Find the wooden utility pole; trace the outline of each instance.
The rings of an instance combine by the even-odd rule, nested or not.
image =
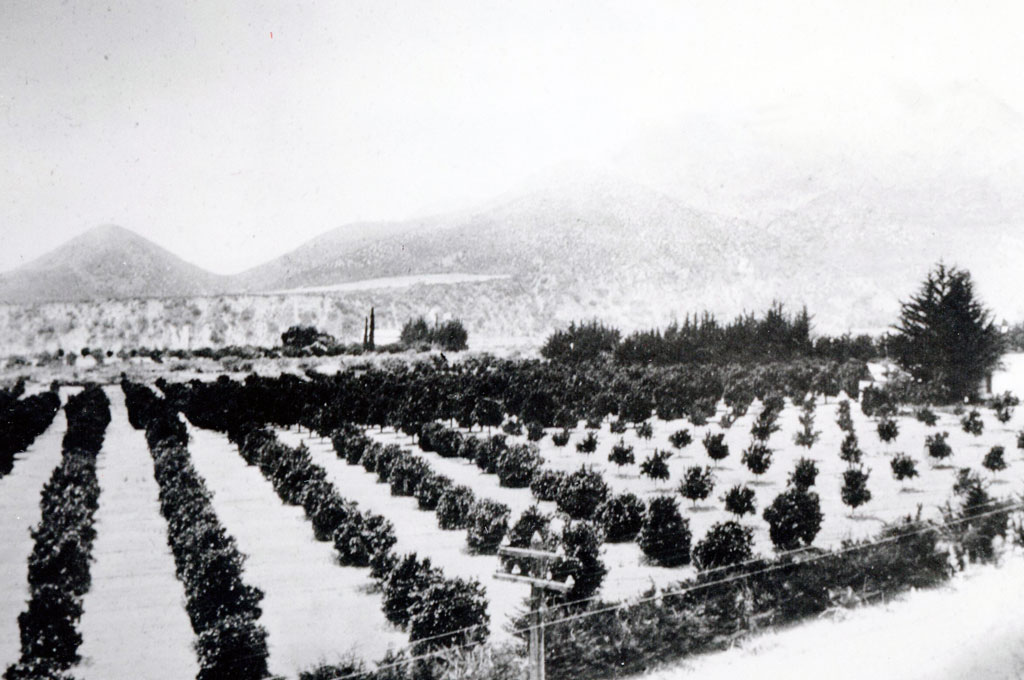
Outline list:
[[[536,532],[530,544],[535,547],[527,548],[499,547],[498,556],[518,558],[522,560],[529,560],[529,568],[520,571],[518,564],[514,565],[512,572],[495,572],[494,577],[499,580],[525,584],[531,587],[529,616],[530,622],[528,650],[529,680],[545,680],[544,649],[544,623],[543,618],[546,611],[545,596],[547,592],[567,593],[575,586],[571,576],[564,582],[551,580],[550,563],[563,556],[557,553],[539,549],[542,544],[541,537]],[[524,571],[529,573],[515,573]]]

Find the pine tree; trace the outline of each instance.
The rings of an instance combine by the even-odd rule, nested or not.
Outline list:
[[[952,401],[958,401],[975,394],[982,378],[998,364],[1003,348],[1003,341],[988,310],[976,299],[970,274],[966,271],[940,264],[927,275],[918,293],[902,304],[900,318],[893,341],[896,361],[916,378],[930,384],[942,398]]]

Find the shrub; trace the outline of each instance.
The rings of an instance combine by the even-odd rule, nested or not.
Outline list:
[[[692,558],[694,566],[699,570],[717,569],[734,565],[747,561],[752,557],[753,530],[735,521],[728,521],[720,523],[715,523],[708,531],[704,538],[694,546]]]
[[[383,608],[385,616],[392,624],[402,627],[408,624],[411,610],[421,595],[429,586],[442,578],[440,571],[432,566],[429,558],[419,560],[414,552],[400,557],[384,580],[382,591]]]
[[[625,493],[609,497],[599,508],[597,514],[598,521],[603,528],[607,541],[611,543],[619,543],[633,540],[641,529],[644,513],[644,506],[637,496],[631,493]]]
[[[963,468],[958,471],[953,491],[959,499],[959,507],[954,507],[947,504],[944,514],[961,561],[964,553],[972,561],[990,561],[996,556],[993,541],[998,537],[1005,537],[1009,526],[1009,511],[1016,505],[1011,501],[995,502],[988,492],[988,485],[979,475],[968,468]]]
[[[860,463],[863,455],[858,443],[857,435],[850,431],[844,438],[840,450],[840,459],[851,465]]]
[[[333,537],[335,547],[339,555],[341,565],[362,567],[369,566],[372,558],[380,552],[388,552],[396,542],[393,526],[386,518],[371,512],[352,515],[351,520],[342,524]]]
[[[564,527],[560,539],[560,544],[565,556],[561,564],[556,562],[552,569],[555,580],[563,580],[572,575],[575,586],[563,597],[570,601],[587,598],[597,592],[608,570],[600,558],[601,545],[605,539],[600,529],[591,522],[568,522]]]
[[[489,499],[479,499],[471,506],[467,519],[467,544],[472,552],[480,554],[494,554],[507,532],[510,510],[508,506]]]
[[[441,529],[448,530],[463,529],[467,527],[469,519],[469,514],[475,498],[473,491],[469,487],[462,485],[456,485],[443,492],[437,504],[436,512],[438,524]]]
[[[594,517],[597,509],[607,498],[609,494],[609,488],[600,473],[582,467],[566,477],[560,485],[556,501],[558,508],[574,519],[590,519]]]
[[[666,481],[669,477],[669,470],[666,461],[670,456],[669,452],[665,452],[656,450],[641,463],[640,468],[640,473],[656,481]]]
[[[620,467],[634,463],[635,459],[633,447],[625,444],[624,440],[621,440],[613,446],[608,457],[609,461]]]
[[[756,475],[761,475],[769,469],[772,461],[772,450],[762,441],[755,440],[751,442],[749,446],[744,451],[741,458],[741,462],[747,466],[750,471]]]
[[[983,460],[982,464],[985,468],[994,473],[1004,470],[1007,466],[1004,457],[1005,450],[1003,446],[999,445],[995,445],[988,451]]]
[[[414,654],[422,654],[444,647],[465,645],[486,639],[488,632],[489,617],[487,613],[487,600],[483,586],[476,580],[469,581],[456,578],[439,580],[430,584],[413,603],[409,612],[409,630],[410,642],[414,643]]]
[[[508,543],[510,547],[523,548],[532,548],[536,536],[542,542],[547,538],[551,520],[549,516],[541,511],[537,505],[532,505],[523,512],[508,532]],[[527,574],[538,565],[533,560],[508,556],[501,556],[502,566],[508,571],[512,571],[513,566],[518,565],[522,574]]]
[[[689,445],[692,441],[692,437],[688,429],[683,429],[672,433],[668,439],[670,444],[677,449],[682,449]]]
[[[413,496],[421,481],[432,474],[429,464],[420,457],[406,454],[396,460],[391,467],[390,476],[390,488],[392,496]]]
[[[628,427],[628,423],[620,419],[616,419],[609,423],[609,429],[611,433],[616,434],[623,434],[627,431]]]
[[[358,512],[354,503],[346,501],[337,494],[328,492],[320,495],[307,511],[311,521],[316,539],[320,541],[330,541],[338,527]]]
[[[756,510],[755,491],[747,486],[735,485],[727,491],[725,495],[721,499],[724,503],[726,511],[730,512],[738,517],[742,517],[745,514],[754,514]]]
[[[890,461],[890,465],[895,479],[901,482],[905,480],[918,476],[918,472],[916,468],[916,463],[913,458],[903,453],[897,453]]]
[[[388,483],[390,479],[392,468],[398,464],[401,460],[410,456],[408,452],[404,450],[397,444],[389,444],[381,449],[378,454],[375,466],[375,470],[378,478],[378,482],[384,483]]]
[[[770,407],[766,404],[755,420],[751,427],[751,435],[756,441],[766,442],[774,432],[779,431],[780,427],[777,423],[779,412]]]
[[[551,436],[553,444],[558,447],[564,447],[568,442],[570,438],[570,429],[565,428],[560,431],[552,434]]]
[[[841,489],[841,496],[843,503],[855,510],[860,506],[870,501],[872,496],[871,492],[866,485],[870,474],[870,470],[865,471],[862,467],[849,467],[843,474],[843,483]]]
[[[972,409],[968,414],[961,419],[961,423],[963,431],[974,436],[979,436],[983,433],[984,425],[980,414],[977,409]]]
[[[589,454],[597,450],[598,439],[596,435],[593,431],[588,431],[585,437],[575,445],[578,452]]]
[[[711,493],[714,487],[715,479],[712,471],[710,467],[690,466],[685,472],[679,487],[679,491],[682,496],[692,501],[695,508],[697,501],[706,499]]]
[[[819,471],[817,465],[813,460],[801,457],[796,463],[793,470],[788,479],[788,484],[800,488],[807,489],[814,485]]]
[[[837,410],[837,418],[836,422],[840,430],[850,433],[854,432],[854,426],[851,415],[850,402],[845,399],[839,402]]]
[[[356,465],[360,463],[363,454],[370,441],[363,433],[353,426],[343,426],[331,432],[331,442],[338,458],[343,459],[350,465]]]
[[[366,472],[372,473],[376,472],[376,465],[378,457],[383,448],[379,443],[374,442],[365,448],[359,462]]]
[[[649,441],[653,435],[653,425],[649,422],[645,421],[636,425],[636,433],[638,437]]]
[[[650,500],[638,539],[642,551],[654,563],[662,566],[671,567],[688,564],[690,557],[691,532],[688,521],[681,516],[676,500],[668,496],[661,496]]]
[[[724,443],[724,433],[715,433],[707,432],[703,440],[703,444],[708,455],[711,459],[717,463],[727,457],[729,453],[728,445]]]
[[[885,415],[879,419],[877,426],[877,432],[881,441],[887,443],[894,441],[898,437],[899,429],[897,422],[891,416]]]
[[[439,501],[444,492],[449,489],[455,484],[449,477],[430,472],[421,478],[414,491],[414,495],[417,500],[419,509],[427,511],[432,511],[436,509]]]
[[[531,493],[539,500],[544,501],[555,501],[558,495],[558,491],[566,477],[565,473],[561,471],[548,470],[542,469],[535,474],[530,484]]]
[[[519,436],[523,434],[523,426],[521,422],[517,420],[509,419],[502,426],[502,432],[511,436]]]
[[[540,441],[545,435],[544,429],[542,424],[535,422],[527,423],[526,430],[528,441],[535,442]]]
[[[476,455],[475,462],[478,468],[488,474],[495,474],[497,470],[498,461],[500,457],[508,448],[505,435],[495,435],[487,440],[481,442],[476,450]]]
[[[246,615],[238,615],[222,618],[214,625],[205,629],[197,635],[194,645],[200,668],[196,680],[218,680],[222,678],[241,678],[257,680],[268,676],[267,659],[268,654],[266,630],[256,622],[253,617]]]
[[[916,419],[920,422],[924,423],[927,427],[932,427],[936,425],[938,421],[938,417],[936,413],[926,406],[923,406],[915,410],[914,414]]]
[[[820,499],[816,493],[795,487],[790,487],[775,498],[769,507],[765,508],[762,516],[769,525],[769,532],[773,545],[780,550],[794,550],[802,545],[810,546],[819,531],[823,517],[820,508]]]
[[[1014,408],[1020,404],[1019,398],[1007,391],[993,398],[990,402],[991,407],[995,410],[998,421],[1005,424],[1012,418]]]
[[[499,478],[501,486],[513,488],[523,488],[529,486],[534,475],[543,462],[535,445],[518,444],[506,449],[499,454],[496,467],[496,472]]]
[[[940,461],[953,455],[953,451],[947,441],[949,432],[941,432],[926,437],[925,445],[929,456],[937,461]]]
[[[475,436],[468,435],[462,439],[459,449],[459,457],[472,462],[481,470],[485,472],[489,469],[493,469],[497,462],[492,459],[491,449],[488,443]]]

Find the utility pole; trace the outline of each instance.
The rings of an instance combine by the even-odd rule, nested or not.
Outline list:
[[[543,618],[546,611],[545,596],[547,592],[567,593],[575,586],[571,575],[564,583],[551,578],[550,563],[564,555],[540,549],[543,543],[539,534],[535,533],[531,541],[531,548],[498,547],[498,556],[511,557],[529,561],[527,569],[521,569],[518,563],[513,564],[511,572],[495,572],[495,579],[530,585],[530,624],[528,650],[529,680],[545,680],[544,649],[544,623]]]

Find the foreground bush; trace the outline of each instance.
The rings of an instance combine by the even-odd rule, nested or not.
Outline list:
[[[469,487],[462,485],[456,485],[443,492],[437,505],[436,514],[439,527],[445,530],[465,529],[469,521],[469,513],[475,499],[475,495]]]
[[[509,447],[500,453],[497,460],[496,470],[501,486],[513,488],[521,488],[529,486],[535,473],[543,463],[536,446],[519,444]]]
[[[472,552],[482,554],[494,554],[507,532],[510,513],[508,506],[489,499],[478,499],[470,508],[467,519],[467,544]]]
[[[597,509],[608,497],[610,490],[600,473],[586,468],[582,468],[565,477],[559,488],[556,502],[559,509],[574,519],[591,519],[595,516]]]
[[[642,501],[635,495],[631,493],[623,493],[609,498],[600,506],[597,512],[597,520],[603,528],[607,542],[614,543],[632,541],[641,529],[644,515],[644,507]]]
[[[438,648],[466,645],[471,642],[485,640],[488,634],[489,617],[487,613],[487,602],[483,586],[476,580],[469,581],[456,578],[434,582],[419,593],[419,597],[411,604],[409,611],[409,633],[415,654],[423,654]]]
[[[432,566],[429,557],[420,561],[414,553],[400,557],[384,580],[382,590],[383,607],[386,618],[396,626],[403,627],[408,624],[412,608],[430,585],[439,581],[442,577],[440,571]]]
[[[692,557],[694,566],[699,570],[715,569],[735,565],[750,559],[752,555],[753,535],[753,530],[735,521],[728,521],[721,523],[716,523],[710,528],[704,538],[694,546]]]
[[[823,517],[820,508],[820,500],[817,494],[801,488],[792,487],[778,495],[769,507],[765,508],[762,516],[769,525],[770,538],[777,549],[787,551],[810,545],[819,531]]]
[[[653,498],[650,502],[637,540],[643,552],[653,563],[666,567],[681,566],[689,563],[690,555],[691,532],[688,521],[681,516],[677,503],[674,498],[667,496]]]
[[[542,469],[535,474],[530,484],[531,493],[539,500],[544,501],[555,501],[558,495],[558,492],[567,475],[563,471],[548,470]]]

